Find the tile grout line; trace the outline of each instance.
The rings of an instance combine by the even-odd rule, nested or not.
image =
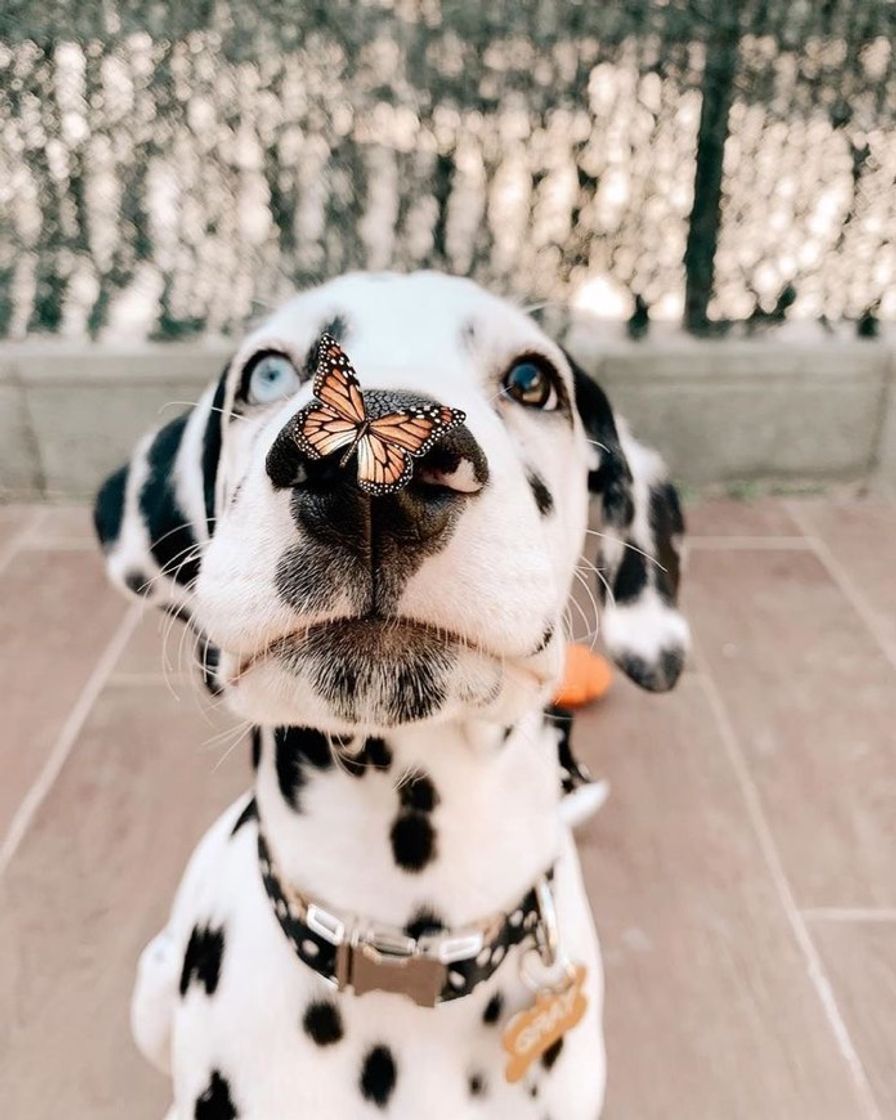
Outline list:
[[[16,533],[8,544],[0,553],[0,574],[4,571],[18,554],[27,547],[28,543],[47,516],[47,508],[40,508],[35,510],[27,523]]]
[[[746,764],[737,736],[718,688],[695,640],[693,644],[695,658],[700,668],[699,679],[712,711],[727,754],[746,805],[748,815],[781,904],[806,964],[808,975],[824,1011],[825,1017],[848,1069],[855,1089],[862,1103],[867,1120],[882,1120],[882,1115],[876,1101],[864,1066],[840,1012],[832,986],[802,914],[797,906],[761,802],[760,795]]]
[[[872,923],[896,923],[896,908],[890,907],[875,908],[871,907],[816,907],[802,909],[801,913],[804,919],[811,922],[831,922],[865,924]]]
[[[140,605],[134,605],[127,610],[90,674],[67,718],[46,761],[16,810],[0,849],[0,877],[4,873],[36,814],[66,762],[91,710],[134,630],[140,615]]]
[[[892,667],[896,670],[896,647],[884,632],[879,625],[875,611],[862,592],[853,582],[848,570],[836,557],[825,541],[817,535],[812,525],[806,519],[798,503],[794,503],[790,513],[803,530],[811,548],[838,588],[859,616],[879,646]]]

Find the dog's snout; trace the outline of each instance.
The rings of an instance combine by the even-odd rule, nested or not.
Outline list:
[[[446,433],[416,464],[413,480],[420,486],[439,486],[459,494],[475,494],[483,488],[488,478],[488,467],[485,455],[468,428],[463,425]]]
[[[391,492],[371,495],[359,485],[356,451],[346,457],[344,449],[316,459],[303,450],[296,438],[294,421],[288,422],[278,435],[268,454],[265,468],[274,488],[292,490],[292,509],[299,528],[324,543],[353,541],[357,552],[368,548],[379,566],[388,562],[393,547],[407,553],[424,547],[429,550],[447,535],[466,502],[482,490],[488,479],[487,457],[465,424],[445,432],[424,455],[413,459],[411,476],[406,484]],[[380,392],[371,395],[371,417],[431,402],[420,396]]]

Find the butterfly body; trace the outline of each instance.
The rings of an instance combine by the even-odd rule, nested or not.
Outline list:
[[[345,467],[355,452],[360,442],[367,434],[370,428],[369,421],[366,421],[358,430],[356,436],[351,444],[340,460],[340,467]]]
[[[315,399],[296,415],[293,434],[300,449],[308,458],[318,459],[343,451],[338,465],[344,468],[356,452],[358,460],[358,486],[368,494],[381,495],[403,488],[412,476],[414,459],[425,455],[442,435],[463,423],[466,417],[462,411],[435,404],[418,405],[377,416],[370,415],[356,374],[345,353],[332,336],[325,334],[320,339],[313,388]]]

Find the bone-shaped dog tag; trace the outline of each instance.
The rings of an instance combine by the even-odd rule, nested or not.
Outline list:
[[[571,967],[565,980],[558,988],[539,988],[533,1005],[512,1017],[502,1036],[502,1045],[508,1056],[505,1074],[507,1082],[514,1083],[521,1079],[532,1064],[568,1031],[578,1024],[587,1009],[587,999],[583,990],[586,974],[585,965],[577,964]]]

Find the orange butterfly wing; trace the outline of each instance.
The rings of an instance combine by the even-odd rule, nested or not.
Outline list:
[[[426,405],[388,414],[370,421],[369,429],[379,437],[406,450],[415,457],[425,454],[441,435],[459,425],[465,420],[465,414],[459,410],[451,409],[436,405]]]
[[[321,458],[352,444],[366,419],[366,410],[356,374],[345,353],[331,335],[324,333],[318,343],[313,391],[317,399],[297,414],[294,426],[294,436],[300,449],[311,458]]]
[[[392,445],[368,431],[358,442],[358,484],[361,489],[373,495],[385,494],[402,488],[410,479],[413,468],[413,461],[409,454],[400,448]]]
[[[360,426],[365,420],[367,415],[357,376],[347,356],[332,336],[323,333],[318,346],[316,372],[313,384],[314,395],[322,404],[344,419]]]
[[[361,488],[372,494],[386,493],[402,488],[410,478],[413,468],[412,458],[424,455],[441,435],[465,421],[464,412],[435,405],[426,405],[388,414],[370,421],[368,429],[358,444],[358,481]]]
[[[357,376],[347,356],[333,337],[325,332],[318,345],[313,391],[317,399],[298,413],[295,419],[294,436],[299,447],[309,457],[317,459],[352,446],[357,439],[359,487],[372,494],[388,493],[406,485],[413,471],[413,457],[423,456],[441,435],[465,421],[464,412],[437,405],[412,407],[369,420]]]
[[[357,425],[337,415],[329,409],[310,406],[299,413],[296,419],[295,439],[300,449],[311,458],[321,458],[350,445],[357,436]]]

